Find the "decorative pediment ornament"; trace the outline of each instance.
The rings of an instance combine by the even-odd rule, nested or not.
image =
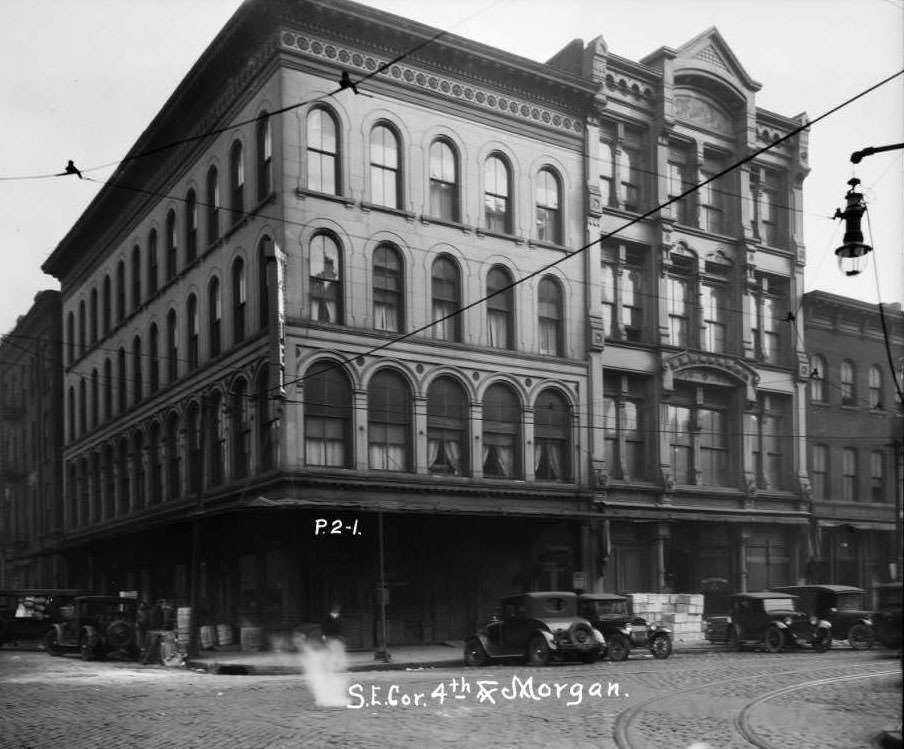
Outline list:
[[[716,49],[714,45],[710,44],[699,51],[695,56],[695,58],[711,64],[724,70],[727,72],[732,72],[724,59],[721,53]]]
[[[706,129],[726,135],[732,135],[731,124],[729,117],[713,104],[701,97],[688,93],[674,94],[673,102],[675,119],[698,125]]]
[[[664,359],[662,363],[663,379],[663,388],[666,393],[672,393],[676,379],[683,381],[707,385],[736,386],[743,383],[745,389],[745,398],[748,404],[756,403],[756,388],[760,377],[754,369],[742,361],[732,357],[711,353],[683,351]]]

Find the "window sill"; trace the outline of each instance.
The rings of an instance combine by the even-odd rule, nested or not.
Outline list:
[[[522,244],[526,241],[524,237],[507,233],[503,233],[490,231],[480,227],[475,227],[475,232],[478,237],[488,237],[512,241],[516,244]]]
[[[321,192],[299,187],[295,189],[295,196],[301,199],[305,199],[309,197],[322,199],[342,204],[350,208],[354,206],[354,201],[344,196]]]
[[[398,216],[410,221],[413,221],[415,217],[414,213],[400,209],[363,201],[359,204],[363,211],[375,211]]]
[[[562,244],[554,243],[538,240],[532,240],[534,239],[528,241],[528,247],[535,247],[543,249],[548,249],[566,252],[568,251],[566,246]]]
[[[465,234],[470,234],[472,228],[458,221],[457,221],[436,217],[421,215],[420,220],[422,224],[426,225],[435,224],[457,229],[461,230]]]

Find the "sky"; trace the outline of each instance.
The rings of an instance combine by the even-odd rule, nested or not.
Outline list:
[[[96,194],[100,184],[74,177],[22,179],[61,172],[70,158],[84,170],[121,160],[199,56],[240,4],[237,0],[0,0],[0,53],[3,63],[0,75],[0,270],[0,332],[10,332],[41,289],[59,289],[58,281],[39,269]],[[576,37],[587,41],[602,34],[611,53],[636,61],[662,46],[676,48],[715,25],[749,75],[761,84],[756,105],[787,117],[807,113],[812,120],[904,67],[904,0],[617,0],[455,0],[373,0],[363,3],[543,63]],[[804,184],[804,239],[807,250],[806,291],[818,289],[872,303],[904,302],[904,150],[875,154],[852,166],[849,154],[862,148],[904,142],[904,75],[815,124],[810,131],[810,173]],[[850,279],[839,271],[834,253],[844,233],[842,222],[830,218],[842,207],[849,178],[860,178],[869,212],[863,223],[866,242],[875,248],[862,275]],[[88,172],[95,180],[111,177],[114,167]]]

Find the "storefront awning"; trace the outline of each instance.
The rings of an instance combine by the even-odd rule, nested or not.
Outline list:
[[[608,502],[604,516],[614,520],[623,519],[638,522],[681,522],[688,521],[718,523],[743,523],[807,525],[810,521],[806,515],[798,514],[785,514],[754,510],[729,512],[714,510],[703,510],[699,508],[684,508],[673,506],[666,508],[649,508],[622,506],[614,506]]]
[[[864,531],[871,531],[869,530],[894,532],[895,528],[894,523],[890,522],[885,523],[874,521],[852,521],[826,520],[821,519],[817,521],[820,528],[835,528],[848,527],[855,530]]]

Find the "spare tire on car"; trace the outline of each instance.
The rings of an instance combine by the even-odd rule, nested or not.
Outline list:
[[[132,626],[127,622],[123,620],[115,620],[107,628],[106,633],[107,643],[109,648],[115,650],[119,650],[127,648],[130,644],[132,640]]]

